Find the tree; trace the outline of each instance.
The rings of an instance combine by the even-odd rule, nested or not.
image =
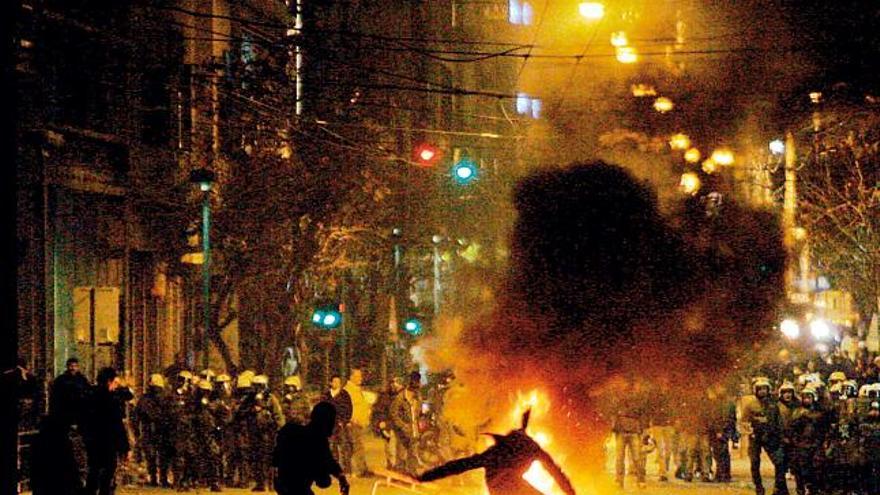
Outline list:
[[[805,159],[799,174],[800,204],[803,225],[807,228],[817,264],[823,272],[831,276],[835,284],[850,291],[863,314],[878,310],[880,303],[880,116],[874,111],[861,107],[845,106],[822,113],[822,132],[816,135],[815,146]]]

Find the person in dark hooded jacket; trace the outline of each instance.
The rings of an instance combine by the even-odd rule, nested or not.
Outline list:
[[[347,495],[349,488],[348,482],[330,448],[329,438],[333,433],[336,422],[336,408],[328,402],[321,402],[312,409],[309,423],[305,426],[290,421],[279,431],[272,457],[272,464],[277,470],[275,481],[275,489],[279,495],[312,495],[312,484],[322,488],[330,487],[331,476],[339,480],[341,494]]]

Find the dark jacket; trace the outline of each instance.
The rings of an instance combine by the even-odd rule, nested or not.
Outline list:
[[[121,388],[112,392],[103,387],[94,387],[87,401],[85,420],[83,420],[85,441],[90,459],[94,456],[100,459],[124,454],[128,452],[130,448],[126,428],[124,423],[125,413],[125,403],[134,397],[127,388]]]
[[[337,424],[346,425],[352,420],[353,408],[351,397],[345,389],[341,389],[339,393],[333,398],[329,390],[323,395],[322,400],[331,403],[336,410],[337,415],[336,418]]]
[[[279,431],[272,457],[272,465],[278,468],[278,474],[275,481],[275,489],[281,495],[309,495],[313,494],[311,487],[315,483],[322,487],[327,487],[330,483],[330,476],[337,476],[341,475],[341,469],[331,452],[328,438],[310,425],[303,426],[293,423],[288,423]]]
[[[69,424],[80,424],[82,419],[87,395],[90,391],[90,382],[81,374],[73,374],[66,372],[57,377],[53,382],[50,393],[49,408],[49,414]]]

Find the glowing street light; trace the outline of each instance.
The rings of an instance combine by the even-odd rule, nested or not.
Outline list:
[[[779,139],[775,139],[769,143],[769,149],[772,154],[776,155],[780,155],[784,153],[785,149],[785,144],[783,140]]]
[[[628,38],[625,31],[620,31],[612,33],[610,42],[612,46],[619,47],[624,47],[628,45]]]
[[[658,112],[664,114],[670,112],[674,108],[674,104],[670,98],[664,97],[658,97],[655,101],[653,105],[654,109]]]
[[[708,174],[712,174],[716,172],[718,168],[718,164],[710,158],[705,160],[704,160],[701,167],[704,172]]]
[[[701,152],[696,148],[689,148],[684,154],[684,159],[689,163],[698,163],[701,157]]]
[[[471,159],[463,159],[454,165],[452,172],[453,178],[459,185],[467,185],[477,179],[478,173],[477,165]]]
[[[631,85],[631,91],[634,97],[639,97],[656,96],[656,91],[654,87],[650,85],[640,83]]]
[[[810,332],[814,339],[822,341],[830,339],[832,332],[831,328],[827,321],[820,319],[816,319],[810,322]]]
[[[714,151],[711,156],[712,160],[719,165],[724,166],[728,166],[733,164],[735,160],[733,152],[731,150],[722,148]]]
[[[697,174],[692,172],[686,172],[681,175],[680,186],[681,189],[685,194],[694,195],[698,192],[701,186],[701,182]]]
[[[582,17],[589,20],[599,20],[603,18],[605,13],[605,8],[603,4],[598,2],[583,2],[579,4],[579,12]]]
[[[634,63],[638,61],[638,56],[636,52],[635,48],[628,46],[616,47],[616,57],[618,61],[623,64],[630,64]]]
[[[670,147],[674,150],[687,150],[690,146],[691,142],[689,137],[683,133],[679,133],[674,135],[670,137],[669,143]]]
[[[800,326],[795,320],[791,319],[784,319],[780,325],[780,329],[784,336],[788,338],[793,340],[798,338],[800,334]]]

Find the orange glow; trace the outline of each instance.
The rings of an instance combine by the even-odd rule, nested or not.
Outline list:
[[[611,38],[611,45],[617,47],[623,47],[628,45],[628,38],[625,31],[620,31],[612,33]]]
[[[424,160],[425,161],[429,161],[433,159],[435,155],[434,151],[430,149],[424,149],[420,151],[419,155],[420,159]]]
[[[666,113],[670,111],[674,108],[674,104],[672,100],[666,97],[658,97],[655,101],[653,106],[655,110],[661,113]]]
[[[700,160],[701,156],[701,152],[696,148],[691,148],[686,151],[684,155],[684,159],[689,163],[696,163]]]
[[[682,191],[686,194],[692,195],[696,194],[699,190],[701,186],[701,182],[697,174],[692,172],[687,172],[681,175],[680,187]]]
[[[712,174],[717,171],[718,165],[713,159],[709,158],[703,162],[702,167],[703,171],[708,174]]]
[[[604,17],[605,10],[604,5],[598,2],[584,2],[579,4],[579,12],[581,16],[587,19],[592,20],[598,20]]]
[[[564,493],[558,486],[553,478],[550,474],[538,460],[534,460],[527,471],[522,476],[523,479],[544,495],[564,495]]]
[[[631,84],[631,90],[634,97],[639,97],[656,96],[656,91],[654,87],[650,85],[642,84]]]
[[[733,164],[735,160],[734,155],[732,151],[728,149],[716,149],[712,154],[711,159],[719,165],[724,166],[728,166]]]
[[[687,135],[680,133],[674,135],[670,137],[669,143],[670,147],[674,150],[687,150],[690,146],[690,139]]]
[[[629,46],[622,46],[616,48],[616,57],[619,62],[625,64],[630,64],[634,63],[638,61],[638,56],[635,49]]]

